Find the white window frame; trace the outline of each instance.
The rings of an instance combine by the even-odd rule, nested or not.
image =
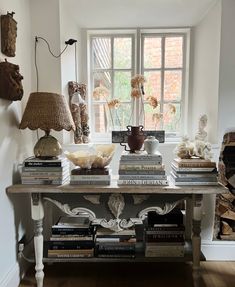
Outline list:
[[[189,84],[189,72],[190,32],[190,28],[182,28],[160,29],[150,28],[152,29],[147,29],[143,28],[139,29],[98,29],[86,30],[87,41],[87,71],[88,95],[90,95],[88,98],[88,109],[90,117],[90,122],[91,134],[92,142],[111,142],[111,133],[96,133],[94,130],[95,125],[92,110],[93,110],[92,103],[92,90],[93,90],[91,81],[92,77],[91,60],[91,40],[92,36],[109,36],[113,37],[118,36],[118,37],[130,35],[134,37],[132,49],[132,54],[133,68],[134,74],[143,73],[143,45],[142,40],[144,35],[151,36],[155,36],[158,34],[165,37],[170,36],[183,36],[183,58],[182,81],[181,116],[181,134],[170,133],[166,133],[166,142],[179,142],[182,135],[187,134],[188,128],[188,112],[189,108],[188,104]],[[164,88],[162,84],[161,89]]]

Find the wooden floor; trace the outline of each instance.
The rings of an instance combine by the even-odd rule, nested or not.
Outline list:
[[[51,265],[45,265],[44,271],[45,269],[44,287],[188,287],[193,286],[192,282],[191,265],[184,263],[98,263],[55,263]],[[235,287],[235,262],[204,262],[201,264],[202,268],[202,278],[200,283],[200,287]],[[35,287],[34,268],[31,268],[24,280],[23,279],[19,287]]]

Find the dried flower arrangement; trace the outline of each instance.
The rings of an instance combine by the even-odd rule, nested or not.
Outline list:
[[[96,100],[105,100],[106,102],[106,107],[109,111],[110,118],[111,120],[112,128],[114,128],[114,122],[112,110],[116,110],[115,111],[119,108],[120,104],[120,102],[118,99],[114,98],[111,100],[108,99],[110,95],[109,91],[106,87],[102,86],[97,86],[93,91],[93,98]],[[121,125],[120,120],[116,112],[116,115],[119,125]]]
[[[133,99],[134,103],[132,106],[132,110],[130,120],[130,122],[132,118],[132,125],[139,126],[140,122],[141,121],[145,122],[144,105],[144,101],[143,97],[145,93],[144,92],[144,83],[146,80],[144,76],[140,74],[136,74],[131,80],[131,98]],[[136,115],[135,121],[133,120],[134,110],[134,106],[137,102],[138,101],[139,101],[141,105],[140,109],[139,110],[139,115]]]

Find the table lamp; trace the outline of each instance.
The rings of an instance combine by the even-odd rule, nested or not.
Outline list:
[[[58,157],[62,152],[61,146],[56,138],[50,135],[50,130],[52,129],[58,131],[65,130],[70,131],[71,129],[75,131],[75,126],[66,100],[64,96],[59,94],[46,92],[35,92],[30,94],[19,128],[22,129],[28,128],[32,130],[41,129],[45,131],[45,135],[39,139],[34,148],[35,157],[42,158],[49,158]]]

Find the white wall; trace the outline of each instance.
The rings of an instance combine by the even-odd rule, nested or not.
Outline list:
[[[220,69],[219,92],[218,116],[219,128],[218,127],[220,142],[225,130],[232,127],[235,132],[235,52],[235,40],[234,36],[235,18],[234,19],[235,11],[235,1],[231,0],[222,1],[222,9],[221,32],[221,39],[220,62]]]
[[[27,101],[28,95],[31,90],[31,56],[30,21],[29,0],[7,0],[9,1],[0,0],[0,14],[5,14],[12,11],[16,13],[14,17],[18,23],[16,47],[16,56],[13,58],[8,58],[8,62],[17,63],[20,67],[20,71],[24,78],[23,82],[24,96],[22,101],[12,102],[6,100],[0,99],[0,190],[0,208],[1,212],[0,221],[0,228],[1,232],[0,239],[0,286],[3,287],[7,286],[12,287],[18,286],[19,280],[19,267],[17,263],[17,242],[29,227],[30,212],[29,205],[29,199],[25,196],[11,196],[6,194],[6,188],[16,182],[19,178],[17,171],[17,166],[25,158],[31,155],[32,145],[32,140],[31,133],[25,130],[21,131],[18,127],[22,114],[22,105]],[[3,59],[7,57],[0,52],[0,58]]]
[[[218,2],[202,21],[192,30],[192,37],[193,57],[191,57],[193,70],[191,70],[192,74],[192,87],[190,99],[192,133],[195,134],[198,127],[198,120],[201,114],[207,114],[208,118],[208,140],[213,143],[218,143],[218,129],[217,124],[218,114],[218,102],[219,80],[219,67],[220,45],[221,15],[221,1]]]

